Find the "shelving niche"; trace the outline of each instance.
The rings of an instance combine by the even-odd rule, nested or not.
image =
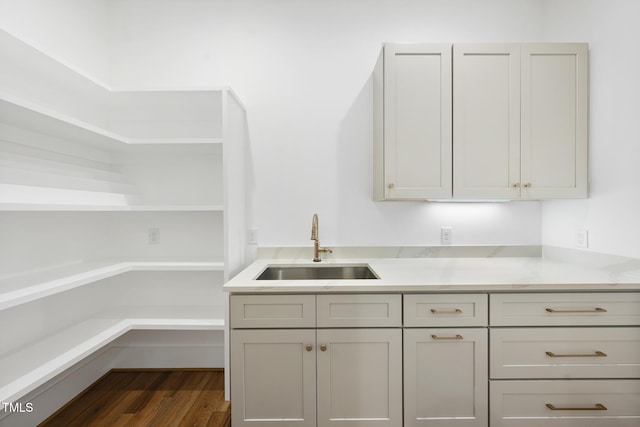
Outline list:
[[[225,300],[221,285],[251,260],[245,234],[248,222],[246,188],[248,141],[245,108],[230,88],[115,91],[98,84],[11,35],[0,30],[0,235],[0,323],[20,326],[19,338],[6,340],[0,350],[0,401],[15,401],[132,329],[223,330]]]

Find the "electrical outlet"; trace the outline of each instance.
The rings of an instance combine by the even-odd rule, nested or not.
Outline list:
[[[256,228],[252,228],[247,230],[247,243],[250,245],[257,245],[258,243],[258,229]]]
[[[444,245],[451,245],[452,243],[452,227],[441,227],[441,244]]]
[[[148,231],[148,244],[151,245],[156,245],[160,244],[160,229],[158,228],[149,228]]]
[[[584,229],[581,229],[576,231],[575,240],[575,244],[577,248],[580,248],[585,249],[589,247],[588,238],[588,230]]]

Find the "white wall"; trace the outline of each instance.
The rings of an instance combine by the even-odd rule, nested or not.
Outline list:
[[[307,245],[312,212],[320,213],[322,242],[326,244],[437,244],[440,225],[454,225],[454,244],[543,244],[574,247],[576,229],[589,229],[590,250],[640,257],[640,192],[638,188],[640,148],[639,96],[640,52],[635,45],[640,35],[635,19],[640,13],[640,3],[634,0],[402,0],[303,1],[299,0],[59,0],[0,0],[0,27],[42,47],[100,79],[108,80],[113,86],[200,86],[230,84],[248,106],[257,192],[256,205],[260,245]],[[375,203],[371,201],[371,88],[370,73],[382,41],[590,41],[590,200],[532,203],[480,204]]]
[[[458,41],[538,41],[542,34],[542,3],[538,0],[233,0],[110,0],[110,47],[112,86],[117,88],[231,85],[247,106],[255,170],[259,242],[261,246],[309,245],[312,213],[319,213],[321,243],[328,245],[439,245],[439,226],[453,226],[453,244],[540,244],[540,204],[515,202],[500,204],[376,203],[372,201],[372,97],[371,72],[383,42]]]
[[[72,264],[78,262],[110,259],[119,260],[205,259],[210,260],[223,260],[222,248],[218,243],[222,238],[222,213],[200,212],[0,212],[0,277],[4,277]],[[156,245],[148,245],[148,230],[151,226],[160,229],[160,242]]]
[[[104,84],[109,80],[108,33],[108,0],[0,0],[0,28],[54,57],[72,65],[74,69],[90,76],[98,82]]]
[[[544,18],[546,39],[586,40],[590,42],[590,198],[586,200],[544,202],[542,210],[542,244],[574,248],[576,229],[589,230],[589,250],[640,258],[640,78],[640,50],[638,46],[640,31],[637,20],[640,15],[640,3],[636,0],[547,0]]]

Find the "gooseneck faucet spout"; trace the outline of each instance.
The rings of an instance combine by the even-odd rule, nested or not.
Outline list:
[[[314,213],[312,220],[311,240],[315,241],[314,242],[314,253],[313,262],[321,262],[320,253],[325,252],[332,253],[332,250],[329,248],[324,248],[320,247],[318,232],[319,227],[318,226],[318,215]]]

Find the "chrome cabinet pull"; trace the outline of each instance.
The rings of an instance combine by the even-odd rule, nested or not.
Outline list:
[[[549,351],[545,352],[549,357],[554,357],[558,358],[569,357],[567,358],[574,357],[607,357],[607,354],[603,352],[599,351],[595,351],[595,353],[591,354],[556,354],[552,352]]]
[[[464,312],[460,309],[457,309],[457,308],[453,310],[443,310],[431,309],[432,314],[436,315],[441,314],[461,314]]]
[[[546,311],[550,313],[602,313],[607,312],[607,310],[603,308],[597,307],[593,309],[578,309],[574,310],[566,309],[567,310],[549,308],[545,308]]]
[[[311,350],[312,352],[313,346],[311,344],[307,344],[305,347],[306,351],[310,352]]]
[[[604,410],[608,410],[608,408],[600,403],[596,403],[594,407],[557,407],[552,404],[548,403],[547,402],[546,407],[554,411],[567,411],[565,410],[574,411],[583,411]]]
[[[434,334],[435,335],[431,335],[432,339],[435,340],[462,340],[463,338],[464,337],[458,334],[452,337],[441,337]]]

